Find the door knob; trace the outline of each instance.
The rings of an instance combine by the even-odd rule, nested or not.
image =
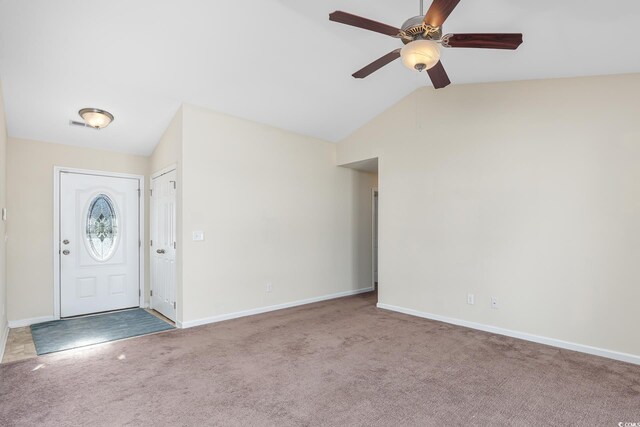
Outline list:
[[[64,241],[63,239],[63,244],[67,245],[71,242],[69,240],[65,239]]]
[[[62,255],[69,255],[70,253],[70,251],[65,249],[62,253],[64,254]]]
[[[164,254],[165,252],[165,250],[163,249],[158,249],[156,252],[159,254]]]

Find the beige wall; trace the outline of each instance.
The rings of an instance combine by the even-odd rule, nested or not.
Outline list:
[[[183,111],[182,106],[176,113],[170,124],[158,144],[154,150],[150,159],[150,173],[152,174],[166,168],[180,163],[182,156],[182,149]]]
[[[6,227],[5,222],[0,219],[0,358],[4,344],[3,339],[7,330],[7,288],[6,257],[7,255],[5,238],[6,232]],[[2,86],[0,82],[0,209],[7,207],[7,187],[6,183],[7,153],[7,134],[4,105],[2,93]]]
[[[427,88],[416,91],[338,145],[338,163],[343,164],[379,156],[380,196],[380,303],[640,356],[640,336],[637,332],[640,271],[640,74],[622,76],[455,86],[437,92]],[[499,297],[499,310],[490,309],[490,297]],[[467,305],[467,293],[475,293],[476,305]]]
[[[365,288],[371,285],[371,245],[362,246],[362,241],[371,239],[370,192],[376,181],[373,175],[336,167],[336,145],[187,105],[183,112],[183,257],[183,306],[182,320],[186,322]],[[190,234],[195,230],[205,231],[205,242],[193,242]],[[266,292],[267,281],[273,284],[273,292]]]
[[[8,186],[7,201],[9,213],[7,227],[9,236],[8,245],[8,318],[12,321],[49,316],[53,316],[53,166],[60,166],[103,171],[148,175],[149,161],[147,157],[129,155],[50,143],[16,139],[10,138],[8,144]],[[148,224],[148,203],[145,203],[146,223]],[[144,257],[148,262],[148,250]],[[144,234],[149,235],[147,226]]]

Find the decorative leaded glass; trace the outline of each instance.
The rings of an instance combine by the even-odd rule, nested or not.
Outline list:
[[[86,237],[89,244],[89,249],[97,260],[102,261],[108,259],[114,250],[118,231],[117,219],[113,203],[107,195],[101,194],[94,198],[89,207],[86,225]]]

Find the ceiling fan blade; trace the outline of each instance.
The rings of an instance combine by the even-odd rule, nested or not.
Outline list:
[[[476,48],[499,49],[504,49],[515,50],[523,43],[523,35],[518,33],[508,34],[482,34],[474,33],[472,34],[448,34],[442,37],[442,44],[444,47],[461,48]]]
[[[424,19],[424,23],[433,27],[440,27],[445,21],[461,0],[434,0],[427,13]]]
[[[451,82],[440,60],[436,65],[427,71],[435,89],[440,89],[448,86]]]
[[[329,15],[329,20],[336,22],[368,30],[380,33],[394,37],[398,36],[401,30],[392,26],[344,12],[340,11],[335,11]]]
[[[355,78],[361,79],[366,77],[376,71],[392,62],[400,57],[400,53],[401,49],[397,49],[380,58],[368,65],[363,68],[352,75]]]

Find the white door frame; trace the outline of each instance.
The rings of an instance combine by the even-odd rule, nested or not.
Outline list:
[[[173,165],[168,166],[155,172],[151,175],[151,180],[152,180],[166,174],[175,170],[177,170],[177,164],[173,164]]]
[[[379,227],[380,226],[376,227],[376,216],[379,224],[379,192],[378,187],[373,187],[371,192],[372,210],[372,254],[372,289],[375,290],[376,288],[376,267],[378,267],[378,277],[379,275],[379,250],[376,249],[379,247]],[[376,192],[378,195],[378,206],[376,206]],[[378,287],[379,285],[379,279],[378,281]]]
[[[60,294],[60,260],[61,256],[60,251],[60,179],[61,173],[73,173],[98,176],[135,179],[139,181],[140,194],[139,201],[139,216],[138,220],[139,228],[139,296],[139,306],[144,307],[145,294],[144,290],[145,284],[145,269],[146,267],[144,254],[145,228],[144,213],[145,179],[145,175],[139,175],[91,170],[54,166],[54,198],[53,227],[54,232],[53,241],[53,269],[54,273],[53,290],[53,306],[54,319],[57,320],[61,319],[60,312],[61,305]]]
[[[176,251],[176,277],[173,284],[176,286],[175,292],[176,304],[175,315],[176,319],[175,323],[176,327],[180,328],[178,321],[179,317],[178,313],[180,305],[179,300],[180,296],[178,293],[178,273],[177,264],[179,255],[180,245],[177,245],[178,247]],[[178,167],[175,163],[152,173],[150,180],[150,188],[153,189],[153,180],[172,171],[177,171]],[[180,239],[180,235],[178,229],[179,219],[177,216],[178,212],[177,205],[179,193],[179,182],[176,185],[176,217],[175,216],[176,224],[176,240]],[[151,205],[152,201],[150,199],[150,227],[151,225],[151,218],[153,215],[152,207]],[[152,299],[150,296],[149,303],[149,308],[153,309],[152,303]],[[150,291],[153,290],[153,284],[150,280]],[[150,259],[151,257],[151,248],[150,250]],[[179,176],[175,179],[179,180]]]

